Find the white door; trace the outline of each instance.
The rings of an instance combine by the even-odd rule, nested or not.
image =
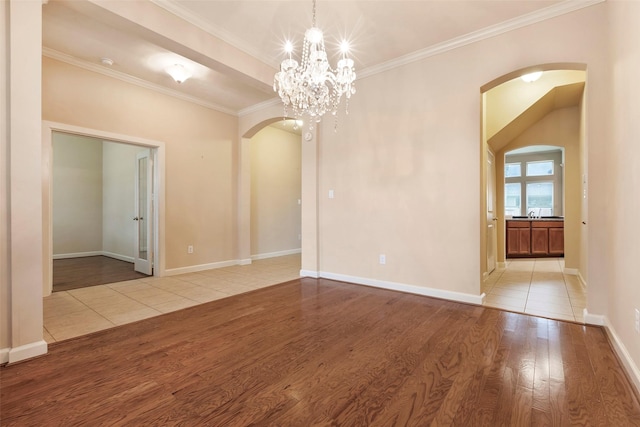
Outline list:
[[[487,150],[487,222],[487,246],[486,250],[487,258],[487,275],[495,269],[496,265],[497,241],[497,228],[496,205],[495,195],[496,187],[496,180],[495,159],[493,153],[489,150]]]
[[[136,223],[137,227],[135,240],[134,257],[134,269],[139,272],[149,275],[151,275],[153,270],[153,255],[152,251],[153,245],[153,212],[152,207],[153,179],[152,181],[153,163],[151,157],[151,151],[148,149],[137,154],[136,163],[135,196],[135,216],[133,219]]]

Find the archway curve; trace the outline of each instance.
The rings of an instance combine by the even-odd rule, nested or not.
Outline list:
[[[295,120],[294,117],[281,116],[279,117],[274,117],[263,120],[258,123],[254,125],[242,135],[242,139],[243,138],[251,139],[257,133],[261,130],[270,125],[279,121],[286,120]]]
[[[480,92],[484,93],[508,81],[526,74],[538,71],[545,71],[568,70],[583,71],[587,71],[587,65],[583,63],[568,63],[551,63],[535,65],[530,66],[518,69],[503,75],[481,86]]]

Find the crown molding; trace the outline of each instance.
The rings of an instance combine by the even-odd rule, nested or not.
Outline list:
[[[281,99],[277,97],[267,100],[243,109],[238,112],[238,117],[242,117],[255,112],[274,106],[283,104],[282,103]]]
[[[367,77],[424,59],[505,33],[514,30],[546,20],[553,18],[604,2],[605,0],[565,0],[565,1],[531,13],[491,26],[449,40],[411,53],[377,65],[364,69],[357,74],[359,78]]]
[[[210,34],[220,39],[238,49],[274,68],[279,69],[279,62],[274,62],[274,57],[266,55],[267,53],[254,48],[228,31],[215,27],[198,15],[186,8],[177,1],[173,0],[149,0],[154,4]]]
[[[126,82],[141,87],[205,107],[223,113],[235,116],[238,116],[238,111],[234,110],[212,103],[203,100],[150,82],[103,66],[79,59],[67,54],[43,46],[42,52],[43,56],[51,58],[75,66]]]

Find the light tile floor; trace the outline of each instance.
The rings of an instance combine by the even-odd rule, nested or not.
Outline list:
[[[50,343],[75,337],[166,313],[294,279],[299,278],[300,254],[254,261],[251,265],[229,267],[166,277],[151,277],[135,280],[54,293],[44,299],[44,338]],[[498,308],[562,320],[583,321],[583,310],[586,305],[586,293],[576,276],[563,274],[564,259],[520,259],[507,261],[507,267],[493,271],[482,284],[482,292],[486,292],[485,305]]]
[[[484,305],[498,308],[561,320],[584,322],[583,310],[586,306],[586,291],[582,286],[577,276],[564,274],[564,258],[540,258],[536,259],[507,259],[506,268],[496,269],[482,282],[481,289],[486,295]]]
[[[52,295],[44,298],[44,338],[49,343],[67,339],[170,312],[298,278],[300,270],[300,254],[254,261],[251,265],[236,266],[166,277],[151,277],[134,280],[53,293]]]

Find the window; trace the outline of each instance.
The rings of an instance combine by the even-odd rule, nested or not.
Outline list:
[[[527,213],[533,211],[536,216],[549,216],[553,215],[553,204],[554,186],[553,182],[527,182],[526,187]]]
[[[522,215],[521,208],[521,183],[506,183],[505,186],[505,215],[518,216]]]
[[[505,165],[505,178],[516,177],[520,177],[521,175],[521,163],[508,163],[506,164]]]
[[[554,176],[554,161],[533,161],[526,163],[526,176]]]

